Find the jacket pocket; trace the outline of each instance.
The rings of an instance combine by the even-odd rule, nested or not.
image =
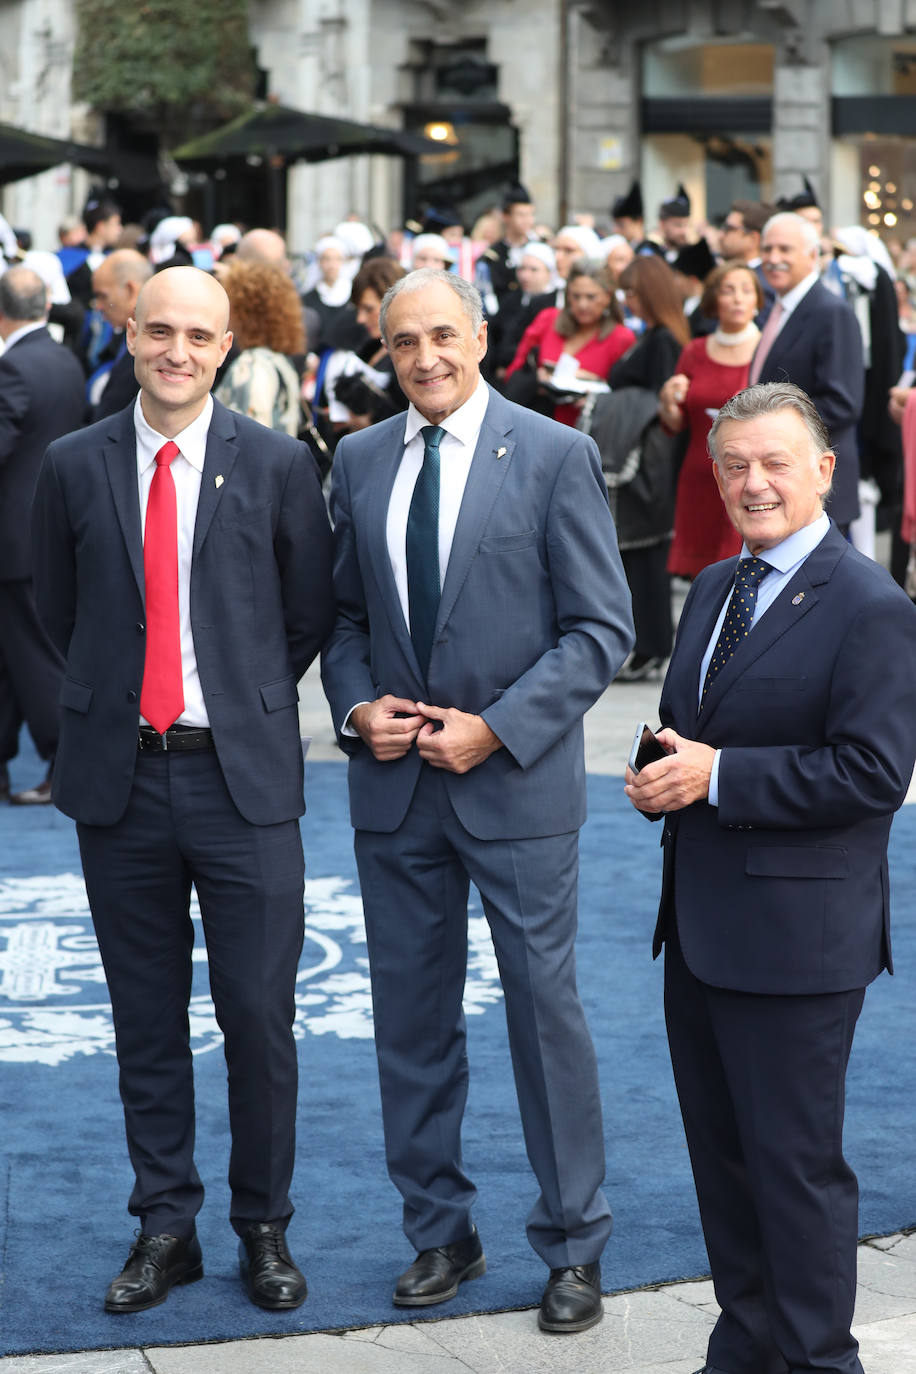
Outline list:
[[[297,684],[295,679],[291,676],[259,686],[259,691],[266,711],[271,712],[298,704]]]
[[[809,879],[845,879],[848,875],[848,857],[846,848],[836,846],[755,846],[748,850],[746,858],[746,874],[767,877]]]
[[[537,530],[533,528],[519,533],[485,537],[480,540],[479,549],[481,553],[493,553],[510,552],[523,549],[535,544],[537,537]]]
[[[89,712],[93,691],[92,687],[65,676],[61,685],[59,700],[60,705],[69,709],[85,714]]]

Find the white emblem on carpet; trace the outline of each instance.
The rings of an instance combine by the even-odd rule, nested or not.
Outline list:
[[[114,1053],[114,1036],[104,978],[81,875],[66,875],[0,879],[0,1061],[33,1062],[55,1065],[79,1054]],[[331,877],[307,881],[305,943],[298,979],[296,1037],[330,1034],[343,1038],[372,1038],[371,998],[361,900],[350,879]],[[469,920],[469,953],[465,1013],[478,1014],[502,997],[487,921],[472,910]],[[192,995],[190,1010],[191,1037],[195,1054],[222,1047],[222,1040],[208,992]],[[193,954],[195,963],[207,962],[200,930]],[[191,910],[197,927],[200,913],[194,895]]]

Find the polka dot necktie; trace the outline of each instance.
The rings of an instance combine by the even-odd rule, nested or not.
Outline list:
[[[180,451],[175,442],[169,441],[155,454],[156,467],[148,498],[144,532],[144,566],[146,621],[146,646],[140,705],[141,714],[162,735],[171,726],[184,709],[179,617],[177,527],[177,496],[170,465]]]
[[[747,636],[750,630],[756,605],[759,584],[772,569],[771,565],[756,557],[746,557],[739,562],[735,571],[734,586],[723,623],[706,673],[700,705],[701,710],[711,683]]]
[[[445,431],[441,426],[424,426],[421,431],[424,441],[423,465],[416,481],[408,514],[406,552],[410,631],[421,669],[425,677],[428,669],[441,595],[439,559],[439,530],[440,444]]]

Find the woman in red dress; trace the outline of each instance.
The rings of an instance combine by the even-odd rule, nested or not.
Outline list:
[[[689,440],[678,480],[674,522],[674,536],[668,560],[668,571],[691,580],[708,564],[738,554],[742,540],[730,522],[716,486],[706,438],[718,408],[747,385],[749,367],[760,333],[753,321],[763,302],[762,289],[754,269],[737,262],[727,262],[713,271],[707,279],[701,304],[702,312],[719,322],[714,333],[693,340],[684,348],[674,373],[660,392],[660,416],[665,427],[673,432],[689,427]]]
[[[563,354],[571,354],[578,362],[577,377],[582,380],[606,380],[613,365],[635,341],[635,333],[622,324],[622,313],[616,297],[614,277],[606,266],[581,260],[571,268],[567,280],[564,309],[548,308],[539,313],[525,331],[515,355],[505,374],[507,381],[523,367],[532,352],[536,352],[538,380],[542,387],[549,385],[554,367]],[[582,402],[560,402],[553,407],[554,419],[569,425],[575,425]]]

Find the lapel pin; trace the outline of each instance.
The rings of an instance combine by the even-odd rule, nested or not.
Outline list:
[[[215,487],[218,489],[223,485],[224,479],[221,474],[216,476],[215,481]]]
[[[803,601],[805,594],[804,592],[799,592],[792,600],[792,605],[797,606]]]
[[[496,459],[499,460],[507,453],[507,449],[504,447],[500,447],[496,452]]]

